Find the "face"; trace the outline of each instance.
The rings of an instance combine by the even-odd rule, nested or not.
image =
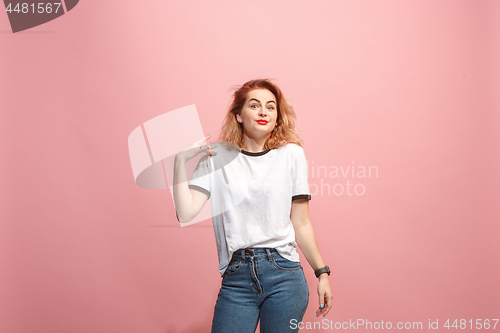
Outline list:
[[[240,113],[236,117],[238,122],[242,123],[245,134],[252,136],[261,136],[270,134],[275,127],[278,115],[277,102],[273,93],[266,89],[262,89],[258,88],[248,92],[246,101]]]

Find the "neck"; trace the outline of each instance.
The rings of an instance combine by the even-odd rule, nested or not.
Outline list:
[[[268,134],[266,137],[258,138],[251,138],[249,137],[245,134],[243,134],[243,140],[244,148],[243,150],[250,152],[259,152],[264,151],[264,146],[266,141],[269,136]]]

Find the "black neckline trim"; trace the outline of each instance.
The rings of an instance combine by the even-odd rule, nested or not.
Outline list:
[[[271,149],[267,149],[267,150],[259,152],[250,152],[242,150],[240,150],[241,153],[245,155],[252,156],[260,156],[265,154],[269,152],[270,150],[271,152]]]

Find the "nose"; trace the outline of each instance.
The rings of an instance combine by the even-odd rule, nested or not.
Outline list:
[[[263,116],[267,115],[267,110],[264,108],[260,108],[259,113],[259,115]]]

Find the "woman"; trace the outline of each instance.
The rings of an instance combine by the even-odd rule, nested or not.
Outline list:
[[[174,200],[178,219],[181,223],[191,221],[200,211],[210,196],[212,196],[212,212],[222,281],[214,311],[212,333],[228,332],[233,333],[255,332],[259,319],[262,333],[296,332],[308,305],[309,291],[296,248],[297,244],[319,279],[318,285],[319,307],[315,314],[326,316],[331,307],[332,296],[329,280],[330,269],[323,262],[309,218],[308,207],[310,198],[307,177],[307,166],[301,141],[296,132],[294,111],[279,88],[266,78],[247,82],[233,93],[234,99],[225,119],[219,139],[219,145],[206,146],[202,144],[210,135],[192,144],[176,155],[174,170]],[[201,152],[208,153],[199,161],[191,180],[187,182],[185,163]],[[215,167],[221,155],[232,156],[223,166]],[[225,142],[238,148],[235,156]]]

